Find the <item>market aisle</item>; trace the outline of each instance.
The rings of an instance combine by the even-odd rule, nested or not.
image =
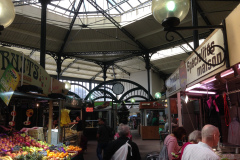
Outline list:
[[[143,160],[144,160],[146,155],[150,152],[155,151],[160,152],[160,144],[159,140],[141,140],[141,139],[140,135],[139,135],[137,130],[131,130],[132,135],[133,137],[133,141],[138,145],[139,149],[142,159]],[[96,151],[97,141],[88,141],[88,148],[87,152],[84,153],[84,160],[97,160]]]

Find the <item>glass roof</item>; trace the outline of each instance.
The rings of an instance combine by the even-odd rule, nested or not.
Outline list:
[[[173,56],[181,54],[188,52],[192,52],[192,51],[188,45],[186,44],[184,44],[180,46],[176,46],[174,47],[169,49],[161,50],[154,54],[153,55],[151,58],[151,61],[157,60]],[[206,39],[203,39],[199,40],[199,45],[201,45],[204,41]],[[193,42],[188,43],[192,46],[190,47],[193,47]]]
[[[112,18],[121,26],[125,26],[152,14],[151,11],[151,4],[152,0],[50,0],[50,2],[47,6],[47,10],[51,13],[66,19],[62,19],[56,23],[54,18],[47,19],[51,24],[57,25],[61,27],[68,28],[75,13],[78,12],[75,23],[73,27],[80,26],[91,25],[91,28],[110,28],[117,27],[102,14],[102,10],[106,14],[108,18]],[[27,6],[29,5],[36,8],[41,8],[41,3],[39,3],[39,0],[13,0],[16,10],[20,14],[24,14],[32,18],[36,18],[36,11],[29,9],[21,9],[21,6]],[[80,9],[76,11],[79,5]],[[48,16],[49,18],[54,16]],[[67,26],[66,22],[69,24]]]

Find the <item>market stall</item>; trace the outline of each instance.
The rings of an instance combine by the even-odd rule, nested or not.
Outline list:
[[[226,33],[227,37],[224,36],[224,30],[220,29],[216,29],[196,50],[208,63],[216,64],[223,60],[224,56],[224,51],[219,47],[213,47],[217,45],[225,48],[226,54],[225,54],[225,61],[219,65],[213,66],[208,65],[202,61],[193,53],[187,58],[185,62],[182,62],[180,66],[166,81],[168,102],[168,106],[172,107],[170,98],[175,98],[177,105],[178,116],[180,126],[182,123],[187,132],[189,133],[195,129],[201,129],[206,124],[211,124],[218,127],[221,135],[220,144],[216,150],[221,157],[228,158],[239,159],[239,150],[240,144],[239,140],[240,128],[239,116],[240,111],[239,107],[240,103],[239,99],[240,83],[239,77],[240,73],[239,61],[240,63],[239,53],[240,49],[238,44],[239,40],[239,29],[240,24],[237,18],[240,14],[240,5],[226,18]],[[169,112],[169,117],[171,117],[171,112]],[[229,60],[226,56],[229,56]]]
[[[140,126],[140,130],[141,138],[144,139],[160,139],[160,133],[159,131],[164,129],[164,126],[163,117],[165,114],[165,108],[162,104],[157,101],[153,102],[140,102],[139,107],[143,114],[142,117],[142,123]]]
[[[62,100],[51,96],[53,94],[65,95],[67,92],[64,87],[64,83],[50,77],[46,72],[39,64],[22,53],[2,47],[0,47],[0,58],[2,70],[0,72],[0,111],[1,109],[0,143],[1,147],[0,154],[0,159],[58,159],[56,158],[70,159],[79,155],[83,160],[81,148],[74,146],[68,146],[62,143],[59,135],[56,140],[57,144],[53,145],[51,142],[52,136],[52,132],[48,132],[48,144],[45,140],[43,131],[43,127],[48,124],[48,130],[52,130],[53,120],[53,102],[57,102],[62,103]],[[48,123],[44,117],[44,108],[48,114]],[[59,121],[61,121],[61,116],[59,116]],[[57,129],[60,130],[61,126]]]
[[[84,114],[85,124],[85,132],[87,136],[88,139],[96,139],[97,132],[98,128],[98,120],[99,118],[103,118],[105,120],[105,124],[109,126],[111,126],[112,108],[112,102],[107,102],[97,101],[93,103],[95,104],[94,105],[90,103],[85,106]]]

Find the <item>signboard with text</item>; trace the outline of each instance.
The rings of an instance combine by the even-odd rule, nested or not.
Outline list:
[[[221,46],[224,48],[223,34],[221,29],[216,29],[200,46],[196,49],[197,53],[207,62],[212,64],[216,64],[222,61],[224,57],[224,54],[222,50],[218,47],[213,47],[211,46],[217,45]],[[209,74],[210,73],[225,65],[227,63],[220,63],[222,64],[216,66],[212,66],[208,65],[201,60],[195,53],[192,53],[188,58],[185,63],[186,63],[187,75],[187,84],[189,84],[198,79]],[[213,54],[210,53],[210,48]]]
[[[179,69],[178,69],[166,80],[165,84],[166,83],[167,90],[166,94],[167,92],[167,97],[171,96],[173,94],[177,92],[175,91],[177,91],[181,88],[180,86],[179,73]]]
[[[8,105],[15,90],[19,82],[20,78],[19,74],[16,71],[13,66],[9,63],[2,76],[0,80],[0,95],[1,99],[5,102],[6,105]]]
[[[0,77],[1,77],[9,64],[11,63],[14,68],[16,71],[20,76],[20,80],[21,82],[22,72],[23,70],[23,84],[28,85],[33,85],[43,89],[43,93],[47,95],[50,87],[50,77],[43,67],[39,65],[39,64],[29,57],[20,52],[10,49],[4,47],[0,47],[0,60],[1,64]],[[22,67],[22,63],[23,65],[25,67]]]
[[[93,112],[93,107],[86,107],[86,112]]]

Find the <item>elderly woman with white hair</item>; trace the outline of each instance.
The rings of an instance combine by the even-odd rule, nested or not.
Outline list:
[[[121,158],[119,159],[130,160],[141,160],[139,149],[136,143],[132,142],[127,136],[129,135],[130,130],[128,125],[120,124],[118,130],[119,138],[109,143],[109,144],[103,157],[104,160],[115,160]],[[127,149],[123,151],[124,150],[121,150],[121,147],[125,145],[127,142]],[[119,152],[118,152],[120,148],[121,151]]]
[[[188,142],[185,143],[182,147],[180,156],[180,160],[182,159],[182,157],[185,147],[190,144],[197,144],[200,140],[201,142],[202,138],[201,131],[197,130],[194,130],[194,131],[190,133],[188,138]]]
[[[118,139],[120,136],[119,137],[119,133],[121,130],[123,125],[124,127],[124,124],[122,123],[120,123],[118,127],[118,131],[114,136],[114,140]],[[132,140],[132,136],[130,130],[127,137],[131,140]]]

